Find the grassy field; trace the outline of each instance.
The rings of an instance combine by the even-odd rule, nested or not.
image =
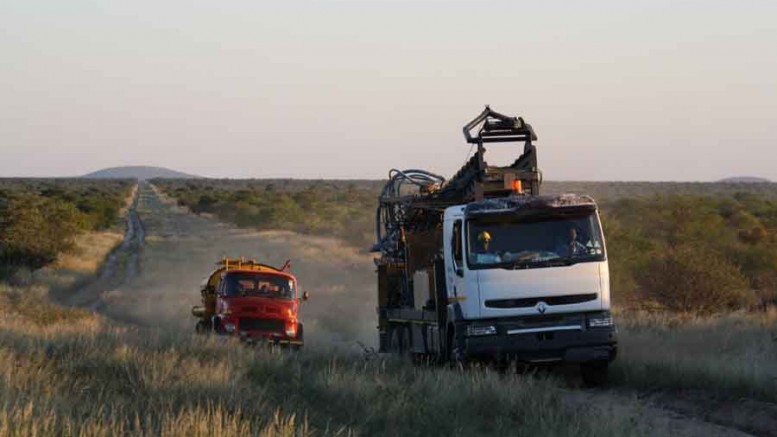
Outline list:
[[[495,435],[638,435],[627,417],[607,417],[597,409],[564,402],[557,382],[547,379],[500,375],[484,371],[458,372],[454,370],[416,368],[389,360],[365,361],[357,357],[310,354],[288,355],[254,350],[219,341],[113,327],[98,319],[80,316],[43,327],[7,317],[2,320],[0,365],[2,369],[2,397],[5,401],[0,414],[0,434],[5,435],[198,435]]]
[[[336,342],[352,342],[365,332],[374,337],[373,305],[353,305],[371,294],[370,257],[333,240],[284,232],[256,233],[235,228],[170,207],[149,191],[141,193],[139,211],[148,232],[148,247],[143,248],[143,269],[131,282],[108,289],[104,313],[54,305],[50,298],[77,294],[99,271],[98,264],[121,239],[115,232],[88,233],[78,238],[76,250],[29,277],[24,285],[0,285],[0,435],[327,436],[533,435],[584,436],[673,435],[703,436],[732,435],[773,435],[777,427],[777,312],[738,312],[716,317],[625,311],[615,314],[620,331],[620,354],[614,366],[611,386],[601,390],[584,390],[574,373],[561,370],[501,373],[487,368],[462,369],[420,366],[354,349],[335,347]],[[304,319],[320,334],[300,353],[247,348],[225,339],[193,336],[187,309],[196,298],[196,284],[217,253],[243,254],[252,249],[272,263],[291,255],[297,272],[314,293]],[[365,320],[347,320],[351,314],[365,313]]]
[[[408,435],[529,435],[548,432],[557,435],[639,435],[643,431],[633,427],[628,417],[607,417],[601,410],[564,402],[560,382],[549,378],[506,376],[484,370],[464,373],[449,369],[414,367],[396,360],[341,353],[331,354],[320,350],[295,354],[250,349],[222,339],[195,336],[176,330],[151,329],[119,324],[90,311],[51,304],[49,293],[61,295],[95,277],[99,263],[121,239],[114,233],[90,233],[78,239],[77,250],[31,276],[25,286],[0,285],[0,400],[0,435],[130,435],[207,436]]]
[[[651,403],[605,392],[581,399],[567,393],[575,385],[556,374],[502,374],[486,369],[465,370],[417,366],[383,357],[316,352],[292,354],[246,348],[228,341],[175,332],[120,326],[84,310],[62,308],[33,316],[7,309],[0,317],[0,435],[104,435],[231,436],[246,435],[279,436],[336,435],[534,435],[587,436],[666,435],[676,425],[653,416]],[[775,352],[763,350],[775,333],[775,317],[682,321],[664,318],[627,318],[623,317],[622,355],[615,368],[616,390],[644,389],[674,391],[690,388],[706,391],[713,399],[738,399],[749,396],[774,401]],[[694,426],[677,435],[705,435]]]
[[[647,390],[701,390],[714,397],[737,397],[757,399],[777,403],[777,309],[773,308],[765,312],[737,313],[712,317],[680,316],[669,313],[619,312],[616,317],[620,331],[620,354],[613,371],[613,383],[621,386]]]

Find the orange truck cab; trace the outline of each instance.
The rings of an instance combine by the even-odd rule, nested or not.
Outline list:
[[[288,272],[289,261],[281,269],[251,260],[225,258],[217,264],[218,268],[211,273],[202,284],[201,293],[203,306],[192,307],[192,314],[199,319],[196,326],[197,331],[202,333],[209,332],[221,335],[237,336],[248,342],[264,342],[301,347],[304,341],[303,325],[299,318],[300,301],[308,298],[307,292],[300,294],[296,278]]]

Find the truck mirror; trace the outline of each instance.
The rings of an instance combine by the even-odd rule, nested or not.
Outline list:
[[[304,291],[302,295],[302,299],[303,301],[307,301],[308,300],[310,296],[309,292],[305,291]]]
[[[458,276],[463,277],[463,268],[457,266],[455,272]]]

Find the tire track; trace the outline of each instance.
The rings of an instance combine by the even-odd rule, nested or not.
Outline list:
[[[144,246],[146,234],[143,224],[137,211],[141,192],[140,184],[135,188],[132,200],[124,215],[125,225],[124,238],[121,243],[110,253],[101,266],[96,279],[65,298],[63,303],[68,305],[84,307],[100,312],[105,308],[105,294],[136,277],[140,271],[140,254]]]

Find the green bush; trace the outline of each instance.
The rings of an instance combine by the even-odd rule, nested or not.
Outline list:
[[[743,308],[752,304],[754,299],[749,282],[736,266],[716,253],[702,251],[692,246],[677,246],[658,252],[654,258],[646,262],[642,269],[636,271],[636,278],[645,295],[654,299],[666,308],[682,312],[712,313]]]
[[[0,179],[0,279],[14,278],[16,271],[35,270],[55,260],[58,254],[71,248],[75,235],[82,231],[103,229],[115,224],[124,201],[135,182],[127,180],[38,179]]]
[[[306,181],[284,180],[205,180],[154,180],[155,184],[167,194],[175,198],[178,204],[186,207],[195,213],[209,213],[241,227],[261,229],[279,229],[340,238],[355,246],[366,248],[373,244],[374,211],[377,198],[382,182],[378,181]]]
[[[72,239],[85,225],[85,217],[74,205],[58,200],[54,200],[33,194],[16,194],[6,199],[0,211],[0,260],[7,266],[25,266],[35,270],[55,260],[59,253],[72,247]]]

